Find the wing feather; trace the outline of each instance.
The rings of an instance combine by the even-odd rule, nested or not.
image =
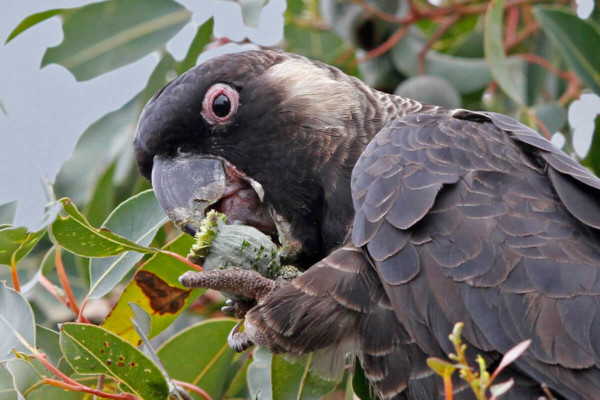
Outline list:
[[[491,362],[521,341],[532,339],[530,350],[513,365],[513,376],[519,370],[538,382],[544,382],[569,399],[600,399],[600,254],[600,180],[529,128],[500,114],[440,111],[423,115],[410,115],[394,121],[377,134],[358,161],[352,174],[352,194],[356,213],[352,238],[356,246],[364,246],[399,320],[422,351],[432,356],[451,351],[446,336],[455,322],[465,321],[464,338]],[[520,393],[536,393],[526,378]]]

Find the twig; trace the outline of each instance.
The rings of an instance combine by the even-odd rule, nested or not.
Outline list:
[[[80,315],[80,311],[74,296],[65,270],[60,251],[60,247],[56,246],[55,249],[55,263],[58,276],[62,287],[67,297],[68,301],[68,306],[73,310],[76,315]]]
[[[68,302],[68,300],[63,296],[62,296],[57,292],[55,287],[53,283],[49,281],[46,277],[42,275],[39,279],[40,284],[54,297],[63,303],[66,307],[70,308]]]
[[[551,72],[557,76],[562,79],[569,80],[574,76],[572,72],[560,70],[553,65],[548,61],[541,57],[535,54],[529,53],[525,53],[523,54],[519,54],[518,56],[526,61],[537,64],[541,66]]]
[[[507,43],[512,42],[515,40],[519,22],[519,9],[516,7],[512,7],[507,9],[505,21],[505,38],[504,42]]]
[[[569,71],[564,71],[557,68],[548,61],[541,57],[530,53],[525,53],[518,56],[529,62],[537,64],[546,69],[560,78],[568,81],[568,85],[562,96],[558,99],[558,103],[562,105],[566,104],[571,98],[575,98],[579,96],[579,92],[582,85],[580,81],[575,74]]]
[[[527,108],[526,107],[525,111],[527,114],[542,131],[547,140],[551,140],[551,134],[547,127],[542,122],[534,113]]]
[[[361,58],[355,61],[354,65],[359,64],[366,61],[377,57],[391,49],[397,42],[401,40],[408,31],[409,25],[402,25],[394,34],[379,46],[372,50],[368,52]]]
[[[13,284],[13,288],[18,292],[20,292],[20,283],[18,275],[17,267],[16,263],[15,263],[10,266],[12,280]]]
[[[46,359],[45,355],[38,352],[35,352],[31,357],[39,361],[52,373],[61,380],[57,380],[49,378],[44,378],[44,383],[62,388],[68,390],[89,393],[104,398],[120,400],[139,400],[137,397],[129,393],[114,394],[102,392],[102,391],[88,387],[74,380],[63,373]]]
[[[204,269],[200,266],[192,262],[185,257],[182,256],[176,253],[164,250],[158,250],[162,253],[170,256],[184,263],[190,267],[198,271],[203,271]]]
[[[208,393],[202,389],[192,384],[183,381],[175,380],[173,378],[173,382],[177,385],[196,393],[202,397],[206,400],[212,400],[212,399]]]
[[[425,74],[425,58],[426,54],[435,42],[456,23],[463,17],[458,14],[451,16],[445,20],[431,36],[427,42],[423,47],[419,53],[418,58],[418,68],[419,74]]]

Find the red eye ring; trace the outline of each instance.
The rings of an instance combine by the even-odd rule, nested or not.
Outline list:
[[[235,89],[228,85],[221,83],[217,83],[210,87],[207,91],[203,100],[201,113],[207,122],[212,125],[217,124],[223,124],[229,121],[230,119],[235,113],[239,104],[239,94]],[[221,103],[226,99],[220,98],[218,97],[222,95],[226,96],[229,102],[229,111],[224,115],[219,116],[218,113],[222,113],[224,107]],[[215,101],[219,98],[219,100],[219,104],[215,105]],[[215,113],[215,107],[219,108]]]

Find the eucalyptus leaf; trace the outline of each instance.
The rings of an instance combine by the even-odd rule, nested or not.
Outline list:
[[[8,369],[5,368],[6,364],[2,365],[0,363],[0,400],[18,400],[18,394],[15,389],[12,375],[11,374]]]
[[[600,26],[592,20],[583,20],[570,10],[564,7],[552,6],[536,6],[533,13],[543,29],[563,55],[567,62],[584,84],[593,90],[596,94],[600,94],[600,53],[597,48],[600,41]]]
[[[44,21],[57,15],[64,14],[66,10],[64,9],[52,9],[46,11],[40,12],[30,15],[21,21],[13,30],[9,35],[5,41],[5,45],[22,33],[32,27]]]
[[[129,304],[134,314],[134,318],[131,318],[133,325],[143,344],[143,351],[145,355],[153,361],[156,366],[160,369],[168,383],[170,392],[172,395],[179,396],[174,384],[164,368],[159,358],[149,340],[151,329],[151,316],[142,308],[133,302]]]
[[[12,289],[7,287],[5,282],[0,281],[0,339],[0,363],[15,358],[14,351],[25,353],[30,353],[30,349],[35,346],[36,340],[36,335],[34,317],[31,307],[22,294]]]
[[[96,226],[100,225],[108,216],[114,207],[115,191],[116,193],[115,187],[113,183],[113,179],[115,171],[115,163],[112,163],[105,171],[98,180],[92,194],[90,201],[86,203],[85,211],[88,221],[91,225]]]
[[[182,286],[179,282],[178,277],[189,270],[188,266],[176,259],[163,253],[157,253],[152,257],[138,270],[121,295],[113,308],[102,324],[103,327],[135,345],[139,344],[141,339],[134,328],[130,318],[133,314],[129,303],[134,302],[147,312],[151,317],[152,327],[149,338],[156,336],[163,331],[195,300],[206,290],[202,289],[190,289]],[[162,249],[186,256],[195,239],[189,235],[182,234]]]
[[[435,75],[419,75],[407,79],[398,86],[394,93],[397,95],[419,101],[426,104],[433,104],[442,106],[450,109],[461,108],[461,99],[460,94],[452,84],[443,78]]]
[[[160,48],[190,21],[191,12],[173,0],[113,0],[95,3],[78,8],[63,16],[63,25],[64,39],[62,43],[47,50],[42,60],[42,66],[54,63],[62,65],[72,73],[78,81],[90,79],[138,60]]]
[[[541,104],[532,109],[539,120],[545,125],[549,132],[554,133],[560,131],[564,127],[567,122],[567,113],[564,107],[557,103],[548,103],[546,104]]]
[[[167,73],[174,68],[175,61],[171,55],[167,53],[161,59],[152,73],[145,88],[138,94],[120,108],[105,115],[88,127],[81,136],[71,157],[62,166],[56,181],[57,192],[69,197],[77,204],[89,202],[97,185],[96,183],[101,176],[98,172],[108,168],[122,154],[131,148],[137,120],[145,103],[167,82]],[[128,164],[133,164],[131,157]]]
[[[18,393],[19,399],[25,399],[25,395],[33,388],[41,384],[43,380],[43,378],[30,362],[20,359],[13,359],[8,361],[6,365],[7,370],[9,371],[13,378],[14,386]]]
[[[485,88],[493,79],[485,59],[460,57],[439,53],[430,49],[425,56],[425,73],[440,76],[452,83],[461,94],[470,93]],[[426,38],[419,32],[417,28],[411,27],[405,37],[392,48],[391,54],[395,67],[406,76],[419,75],[418,66],[419,54],[426,42]],[[523,63],[519,59],[511,57],[507,60],[509,68],[514,68]]]
[[[104,228],[130,240],[140,246],[148,246],[151,242],[159,228],[165,224],[168,219],[163,210],[158,203],[152,190],[148,190],[130,198],[118,206],[109,216],[103,225]],[[114,257],[100,258],[95,258],[90,261],[90,298],[97,298],[103,296],[115,287],[141,258],[144,253],[134,252],[127,252]]]
[[[214,25],[214,18],[210,18],[198,28],[195,36],[190,46],[186,55],[177,68],[178,73],[180,74],[195,66],[198,58],[207,44],[209,44],[212,36]]]
[[[5,224],[12,224],[13,222],[17,207],[17,200],[16,200],[0,205],[0,225]]]
[[[45,233],[46,229],[43,229],[37,232],[30,232],[24,227],[5,227],[0,229],[0,264],[12,266],[16,266],[18,262],[28,254],[42,237]]]
[[[352,377],[352,387],[353,391],[359,399],[364,400],[372,400],[371,393],[370,385],[368,380],[365,375],[364,371],[358,360],[359,359],[355,359],[355,364],[354,373]]]
[[[590,168],[594,171],[596,175],[600,175],[600,114],[595,119],[595,125],[594,132],[590,149],[587,155],[583,161],[582,159],[582,164]]]
[[[66,361],[60,349],[60,336],[58,332],[40,325],[36,325],[36,346],[38,350],[47,356],[48,361],[59,368],[59,370],[67,375],[71,375],[75,372]]]
[[[267,350],[263,348],[256,348],[253,353],[253,360],[248,368],[247,377],[247,382],[250,393],[250,397],[253,399],[272,399],[271,374],[271,366],[272,354]]]
[[[139,350],[129,343],[100,327],[84,324],[67,323],[62,326],[60,337],[60,344],[62,352],[72,368],[80,374],[87,375],[105,374],[113,377],[130,392],[142,399],[152,400],[169,399],[169,389],[165,378],[159,368]]]
[[[484,44],[486,60],[492,75],[498,84],[507,95],[515,102],[520,105],[525,105],[522,97],[511,79],[503,46],[503,34],[502,30],[504,21],[504,0],[493,0],[492,6],[488,8],[485,19],[485,25]]]
[[[168,340],[159,348],[157,352],[168,374],[174,379],[193,383],[204,390],[214,399],[220,399],[230,383],[223,377],[231,376],[232,369],[235,365],[234,360],[236,353],[227,346],[227,336],[236,323],[236,320],[228,318],[205,320],[180,332]],[[201,398],[196,394],[190,393],[196,400]]]
[[[324,379],[315,371],[311,370],[313,363],[313,354],[311,353],[293,362],[289,361],[285,355],[273,355],[271,366],[271,374],[273,398],[280,399],[319,400],[334,390],[339,382]]]
[[[106,257],[116,255],[128,251],[135,251],[143,253],[151,253],[155,251],[137,244],[106,229],[100,229],[92,227],[89,223],[76,207],[68,198],[59,200],[68,216],[66,217],[60,217],[51,225],[51,235],[55,242],[75,254],[86,257]]]

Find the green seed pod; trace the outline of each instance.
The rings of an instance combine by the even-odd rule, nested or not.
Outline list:
[[[280,251],[270,237],[264,234],[254,227],[242,225],[226,225],[226,215],[211,210],[202,222],[201,229],[196,235],[196,242],[192,247],[188,259],[202,266],[206,271],[233,268],[251,269],[270,279],[281,279],[290,280],[301,274],[296,268],[288,265],[282,267],[280,259]],[[229,297],[235,299],[230,292],[225,294]]]

